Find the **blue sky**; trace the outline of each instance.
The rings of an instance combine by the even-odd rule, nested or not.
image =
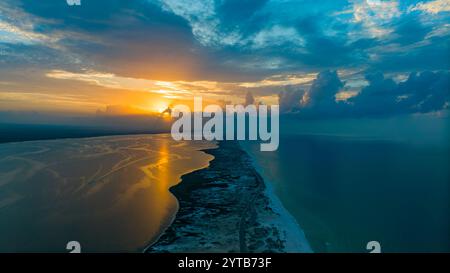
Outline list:
[[[82,6],[70,6],[63,0],[5,0],[0,3],[0,99],[0,111],[54,111],[91,112],[120,106],[124,108],[142,109],[148,107],[139,102],[146,98],[158,104],[173,104],[199,94],[214,102],[242,101],[249,91],[258,102],[280,103],[284,112],[297,113],[305,116],[382,115],[435,112],[447,108],[449,100],[449,67],[450,3],[445,0],[415,1],[345,0],[290,0],[207,0],[201,1],[163,0],[109,1],[82,0]],[[134,99],[120,100],[120,96]]]

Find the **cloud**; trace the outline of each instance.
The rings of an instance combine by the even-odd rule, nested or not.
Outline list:
[[[318,74],[316,79],[313,82],[309,89],[305,93],[300,89],[291,93],[291,95],[301,95],[299,103],[291,104],[285,103],[283,112],[294,113],[304,118],[325,117],[337,115],[340,108],[341,102],[337,100],[336,96],[346,83],[341,81],[336,71],[327,70]],[[293,98],[282,98],[285,100],[289,100]],[[287,110],[289,106],[291,110]],[[280,105],[281,103],[281,96],[280,98]],[[295,99],[299,99],[296,96]]]
[[[118,116],[137,115],[148,115],[152,113],[132,106],[126,105],[107,105],[104,110],[102,109],[98,109],[96,113],[97,116]]]
[[[336,95],[344,85],[345,83],[341,81],[336,71],[331,71],[327,70],[322,72],[318,74],[316,79],[314,80],[310,89],[308,92],[306,92],[302,99],[302,103],[307,107],[326,107],[335,103],[335,97]]]
[[[312,82],[317,74],[318,73],[301,73],[297,74],[273,75],[262,80],[254,82],[247,82],[239,83],[238,86],[243,87],[253,88],[262,87],[272,87],[292,85],[306,84]]]
[[[449,15],[441,12],[431,20],[426,20],[425,10],[418,8],[439,1],[425,2],[412,12],[407,12],[408,7],[398,1],[363,0],[293,1],[242,0],[204,1],[159,0],[131,1],[110,0],[107,4],[95,1],[87,1],[79,8],[70,7],[63,1],[4,0],[0,7],[4,29],[8,29],[8,43],[0,42],[3,61],[6,65],[38,64],[56,69],[74,70],[68,66],[111,73],[119,76],[161,80],[173,80],[256,81],[275,75],[322,71],[326,69],[365,68],[373,66],[381,70],[405,71],[409,67],[433,70],[442,69],[445,64],[437,55],[443,54],[449,34],[444,27]],[[428,37],[431,32],[435,34],[440,33],[441,37]],[[421,20],[410,20],[413,14]],[[392,55],[385,49],[392,49]]]
[[[117,89],[139,91],[160,94],[166,98],[177,98],[182,95],[193,95],[193,93],[185,88],[186,84],[181,81],[175,82],[170,82],[135,78],[125,77],[121,77],[114,74],[95,71],[82,71],[82,73],[78,73],[61,70],[52,70],[46,73],[46,77],[54,79],[65,80],[71,80],[85,82],[90,84],[112,89]],[[205,82],[190,82],[190,89],[198,88],[206,84]]]
[[[215,7],[215,0],[193,1],[167,0],[165,1],[158,1],[162,8],[167,11],[184,18],[190,25],[193,34],[199,42],[205,45],[211,45],[222,44],[226,45],[235,44],[239,39],[239,32],[223,33],[219,30],[220,21],[217,17]]]
[[[374,0],[353,0],[353,13],[354,19],[356,23],[361,23],[364,27],[369,37],[381,37],[390,33],[391,29],[386,25],[395,18],[401,15],[399,8],[399,4],[397,0],[388,1]]]
[[[353,105],[350,110],[354,115],[374,115],[378,116],[399,114],[426,113],[446,109],[449,102],[449,72],[434,72],[426,71],[421,73],[410,73],[408,79],[398,84],[391,79],[385,79],[381,73],[368,74],[366,78],[370,84],[361,90],[360,94],[350,99],[349,102]]]
[[[284,91],[280,92],[278,98],[279,98],[279,102],[280,110],[282,113],[288,113],[297,111],[301,106],[301,101],[304,95],[304,90],[300,89],[296,89],[292,87],[288,86],[287,86]]]
[[[38,17],[30,15],[20,9],[2,1],[0,4],[0,34],[2,38],[1,43],[22,44],[40,44],[45,43],[52,44],[60,38],[52,36],[37,32],[34,30],[37,25],[47,22],[46,21]]]
[[[359,93],[344,100],[337,99],[337,95],[346,83],[341,81],[335,71],[325,71],[318,74],[317,78],[308,91],[304,93],[300,90],[280,95],[280,102],[285,113],[293,113],[301,118],[328,118],[351,117],[382,116],[389,116],[403,114],[426,113],[440,111],[449,108],[450,98],[450,93],[449,72],[446,71],[436,72],[427,71],[419,73],[410,73],[407,79],[398,83],[391,79],[387,78],[380,72],[368,73],[365,78],[369,85],[362,88]],[[304,94],[301,99],[301,103],[297,103],[299,94]]]
[[[257,33],[252,37],[251,36],[250,46],[255,49],[259,49],[274,46],[280,46],[284,44],[289,44],[293,46],[302,47],[306,44],[303,38],[302,38],[294,27],[286,27],[275,25],[268,29],[264,29]]]
[[[224,99],[237,102],[249,91],[260,100],[271,102],[278,98],[284,111],[316,116],[381,114],[378,98],[364,99],[371,89],[361,89],[361,83],[367,83],[373,89],[386,89],[390,81],[384,78],[364,79],[364,71],[378,71],[385,75],[408,75],[413,71],[450,71],[448,43],[450,35],[446,1],[427,1],[335,0],[318,1],[300,0],[221,0],[189,1],[176,0],[108,1],[84,1],[80,8],[69,7],[64,1],[2,0],[0,6],[0,81],[14,81],[14,85],[0,86],[0,92],[18,103],[2,103],[9,108],[22,106],[34,109],[44,104],[37,105],[33,99],[46,100],[45,108],[52,104],[49,95],[73,98],[83,92],[83,102],[91,101],[88,111],[94,112],[98,105],[114,105],[122,103],[119,95],[136,93],[131,105],[149,104],[144,97],[151,92],[153,98],[172,100],[191,99],[191,95],[200,94],[216,101]],[[383,110],[388,114],[438,109],[443,95],[426,98],[400,91],[399,82],[394,82],[393,91],[402,93],[391,98],[383,97],[390,109]],[[9,72],[27,76],[27,83],[22,77],[8,78]],[[342,71],[353,71],[359,78],[343,76]],[[424,81],[428,78],[418,72],[417,78]],[[70,101],[58,106],[62,108],[74,104]],[[30,76],[42,78],[30,81]]]
[[[244,105],[247,106],[247,105],[251,105],[255,104],[255,100],[252,93],[251,92],[247,92],[245,99]]]
[[[424,11],[432,14],[436,14],[442,12],[446,12],[450,11],[450,4],[448,0],[436,0],[428,2],[423,2],[423,1],[409,7],[409,11]]]

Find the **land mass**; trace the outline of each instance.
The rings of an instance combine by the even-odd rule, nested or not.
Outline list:
[[[210,163],[209,167],[184,175],[181,182],[170,189],[179,202],[179,210],[172,223],[156,242],[147,248],[144,252],[310,252],[311,250],[302,232],[291,218],[286,218],[279,206],[267,192],[267,188],[262,178],[256,171],[252,164],[251,158],[241,149],[236,141],[221,141],[217,149],[204,150],[215,157]]]
[[[168,130],[152,130],[133,128],[124,128],[104,127],[98,126],[64,125],[40,124],[17,124],[1,123],[0,121],[0,143],[18,142],[40,140],[48,140],[72,138],[81,138],[105,136],[132,135],[168,133]]]

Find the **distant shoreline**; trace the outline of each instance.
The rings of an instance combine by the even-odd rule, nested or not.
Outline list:
[[[182,181],[170,189],[179,202],[179,209],[172,223],[156,242],[146,248],[144,252],[287,252],[311,252],[309,245],[302,233],[292,232],[292,225],[286,222],[286,217],[282,215],[271,197],[267,193],[267,188],[262,178],[256,171],[248,154],[234,141],[221,141],[218,149],[209,149],[204,151],[214,156],[208,167],[182,176]]]
[[[47,140],[79,138],[84,138],[108,136],[136,135],[147,134],[159,134],[170,133],[163,130],[158,131],[138,130],[122,130],[110,128],[101,128],[89,126],[61,125],[37,124],[18,124],[0,123],[0,144],[5,143],[9,143],[30,141]]]

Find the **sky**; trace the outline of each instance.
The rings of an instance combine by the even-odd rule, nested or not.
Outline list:
[[[178,103],[192,104],[193,96],[202,96],[205,104],[212,103],[220,105],[250,101],[267,104],[279,104],[283,113],[309,119],[319,119],[333,117],[357,117],[439,113],[449,108],[449,74],[450,0],[415,1],[347,0],[147,0],[121,1],[81,0],[81,6],[69,6],[65,0],[1,0],[0,5],[0,116],[32,118],[40,114],[52,117],[86,115],[100,116],[135,115],[158,113]]]

